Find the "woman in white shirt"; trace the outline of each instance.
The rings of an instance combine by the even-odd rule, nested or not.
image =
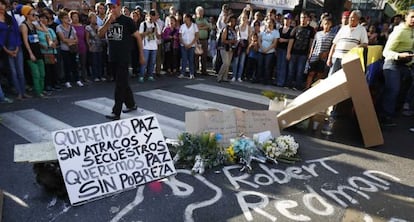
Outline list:
[[[187,67],[187,63],[188,63],[190,74],[189,78],[194,80],[194,49],[199,37],[199,32],[198,28],[196,24],[192,22],[192,16],[189,14],[185,14],[183,18],[185,23],[181,25],[179,31],[179,36],[181,47],[181,55],[182,59],[181,66],[181,73],[178,78],[183,78]]]
[[[233,61],[232,65],[233,77],[230,81],[236,81],[242,82],[242,76],[244,68],[245,61],[246,55],[246,50],[248,45],[248,41],[251,31],[251,29],[248,23],[248,15],[244,13],[242,13],[240,17],[240,24],[236,27],[237,39],[237,46],[235,49],[233,56]]]

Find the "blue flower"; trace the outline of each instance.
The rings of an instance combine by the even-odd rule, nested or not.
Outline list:
[[[217,133],[215,136],[215,138],[217,142],[221,141],[223,137],[222,134]]]

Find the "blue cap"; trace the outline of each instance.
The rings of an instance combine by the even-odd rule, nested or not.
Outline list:
[[[106,0],[105,6],[106,5],[120,5],[121,4],[120,0]]]
[[[288,13],[284,15],[284,18],[287,19],[293,19],[293,15],[290,13]]]

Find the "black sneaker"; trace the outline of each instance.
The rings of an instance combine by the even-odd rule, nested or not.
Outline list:
[[[58,85],[56,85],[51,88],[54,89],[56,91],[62,91],[62,88]]]
[[[137,110],[137,108],[138,108],[136,104],[133,106],[133,107],[122,110],[123,113],[127,113]]]
[[[119,115],[111,114],[109,115],[105,115],[106,118],[112,120],[120,120],[120,116]]]
[[[326,135],[324,136],[329,136],[333,134],[333,128],[335,121],[335,119],[331,117],[330,117],[326,119],[325,118],[325,122],[321,130],[321,134]]]
[[[389,117],[388,117],[384,118],[383,118],[381,122],[381,125],[385,127],[394,127],[398,125],[393,121],[393,119]]]

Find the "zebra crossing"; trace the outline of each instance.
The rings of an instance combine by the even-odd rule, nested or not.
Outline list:
[[[38,142],[51,141],[51,132],[62,129],[71,128],[72,126],[65,123],[55,118],[49,116],[37,110],[33,109],[27,109],[11,112],[5,113],[1,113],[0,116],[2,119],[1,124],[5,126],[14,132],[28,141],[33,143]]]
[[[176,138],[180,133],[185,131],[185,126],[184,122],[159,114],[155,113],[155,114],[160,125],[164,136],[168,138]],[[75,104],[86,109],[105,115],[112,112],[112,108],[114,101],[110,99],[103,97],[99,97],[101,98],[96,98],[92,99],[77,101]],[[135,111],[128,113],[122,114],[123,117],[128,118],[135,116],[154,114],[154,113],[144,109],[140,108]]]
[[[236,108],[240,108],[238,107],[229,105],[215,102],[202,99],[189,96],[158,89],[154,90],[134,93],[135,94],[168,103],[196,110],[212,109],[212,108],[224,111],[224,110],[228,110]],[[241,108],[239,109],[246,110]]]
[[[51,140],[51,132],[62,129],[71,128],[71,125],[35,109],[27,109],[9,112],[0,113],[0,118],[2,118],[1,124],[26,140],[31,143],[49,141]],[[208,109],[227,110],[237,108],[243,110],[247,109],[233,105],[226,104],[182,94],[159,89],[144,91],[133,93],[136,95],[159,101],[166,104],[188,108],[194,110],[203,110]],[[263,105],[268,105],[269,100],[258,93],[251,93],[240,90],[232,89],[225,87],[203,84],[193,84],[184,86],[186,88],[194,91],[194,96],[199,92],[212,94],[215,96],[224,96]],[[168,138],[177,138],[178,135],[185,131],[185,125],[184,121],[167,116],[139,107],[138,110],[128,113],[122,114],[122,118],[152,114],[155,114],[160,124],[164,136]],[[95,98],[75,101],[73,105],[89,111],[104,115],[112,112],[113,100],[105,97],[99,97]]]

